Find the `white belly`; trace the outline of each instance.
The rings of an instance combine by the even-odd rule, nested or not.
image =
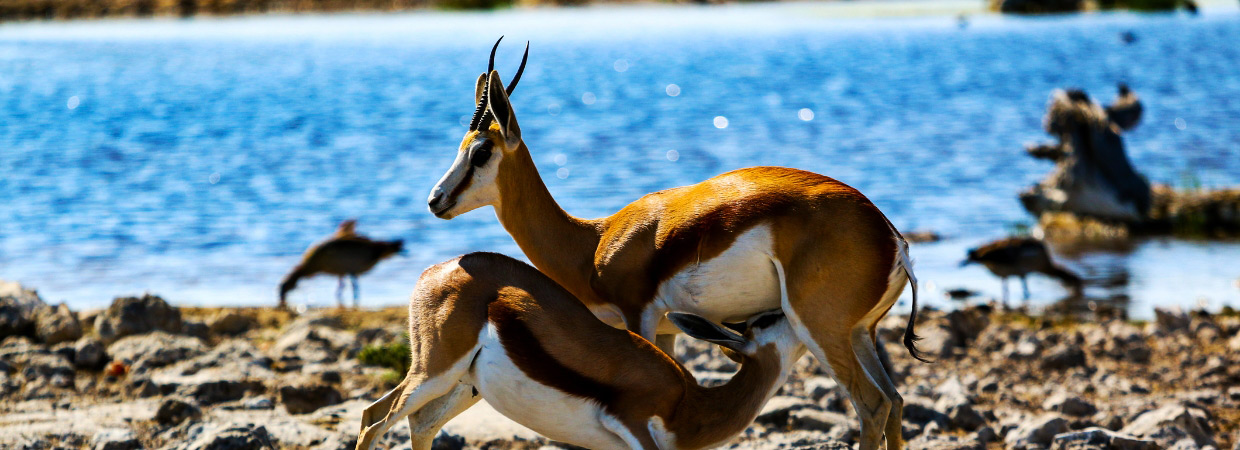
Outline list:
[[[606,429],[601,421],[605,414],[596,402],[570,395],[542,384],[527,376],[504,352],[493,325],[488,324],[482,335],[482,345],[471,373],[474,383],[482,397],[496,410],[510,419],[551,439],[593,449],[622,449],[628,447],[620,437]]]
[[[771,258],[773,251],[773,236],[769,225],[763,224],[754,227],[738,237],[730,247],[721,254],[707,261],[691,263],[660,285],[656,293],[655,304],[669,311],[693,313],[716,322],[739,322],[757,313],[781,307],[778,277]]]

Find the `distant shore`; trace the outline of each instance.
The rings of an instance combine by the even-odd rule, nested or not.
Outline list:
[[[613,5],[650,6],[754,4],[749,2],[705,0],[667,1],[554,0],[136,0],[0,0],[0,22],[11,21],[66,20],[109,18],[186,18],[199,16],[216,17],[265,14],[359,13],[524,9]],[[987,12],[985,2],[965,0],[873,0],[869,1],[830,1],[802,3],[824,8],[813,13],[843,17],[867,16],[874,17],[973,14]]]
[[[629,0],[0,0],[0,22],[113,18],[185,18],[201,16],[212,17],[264,14],[373,13],[423,11],[442,11],[524,9],[613,5],[653,6],[757,4],[753,2],[726,0],[671,0],[665,1]],[[997,4],[983,0],[878,0],[809,2],[795,0],[791,3],[804,3],[818,9],[810,14],[838,17],[899,17],[935,15],[956,16],[997,13]],[[1197,3],[1204,7],[1235,6],[1225,0],[1206,0]],[[1088,3],[1080,12],[1099,10],[1098,3]]]
[[[297,313],[269,308],[194,308],[173,306],[156,296],[117,298],[108,309],[80,312],[43,303],[33,291],[0,282],[0,447],[207,448],[231,443],[236,448],[353,449],[362,409],[401,379],[407,354],[405,307],[370,310],[323,309]],[[1240,437],[1240,315],[1230,310],[1214,313],[1160,310],[1153,322],[1134,322],[1103,314],[1085,319],[1059,319],[981,305],[950,312],[922,310],[916,330],[924,339],[918,344],[935,362],[915,362],[899,343],[907,317],[891,316],[877,330],[890,355],[891,371],[905,402],[903,431],[910,448],[1234,448]],[[808,356],[795,366],[793,376],[731,447],[751,449],[788,448],[846,449],[857,441],[858,423],[845,392]],[[563,448],[500,415],[483,403],[456,417],[436,439],[436,449],[510,449]],[[711,344],[680,337],[676,356],[706,385],[729,380],[737,367]],[[391,430],[379,445],[391,447],[409,442],[404,424]]]

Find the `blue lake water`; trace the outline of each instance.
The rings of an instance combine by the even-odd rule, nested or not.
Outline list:
[[[1109,102],[1117,81],[1126,81],[1145,99],[1145,122],[1124,137],[1137,168],[1156,182],[1178,184],[1191,177],[1206,186],[1240,185],[1240,20],[1236,11],[1208,11],[1203,16],[1108,14],[1039,18],[975,17],[962,29],[955,17],[831,18],[831,7],[811,4],[767,4],[723,7],[645,7],[384,15],[270,16],[217,19],[0,24],[0,277],[38,288],[45,299],[82,307],[103,307],[113,296],[150,291],[182,304],[273,304],[279,280],[306,247],[332,231],[339,220],[357,217],[363,234],[406,240],[407,255],[382,264],[360,280],[364,305],[400,304],[424,267],[467,251],[488,250],[521,255],[488,208],[445,222],[428,214],[424,198],[451,161],[473,109],[473,84],[497,35],[507,35],[496,65],[507,78],[515,69],[523,41],[532,41],[529,66],[513,99],[525,138],[553,194],[569,212],[588,218],[606,215],[649,191],[692,183],[734,168],[783,164],[829,175],[863,190],[903,230],[935,229],[947,239],[912,250],[929,303],[948,306],[940,290],[963,286],[996,296],[1000,285],[981,268],[956,268],[965,250],[1030,221],[1015,195],[1049,171],[1051,165],[1024,157],[1022,144],[1046,139],[1040,124],[1051,89],[1075,86]],[[1092,278],[1128,278],[1126,286],[1090,287],[1091,296],[1128,295],[1138,317],[1153,305],[1240,304],[1240,244],[1156,239],[1139,243],[1130,251],[1071,255],[1064,263]],[[291,301],[319,306],[334,303],[334,279],[318,279],[295,290]],[[1054,283],[1034,278],[1034,302],[1051,303],[1064,294]],[[1118,36],[1127,30],[1138,40],[1127,46]]]

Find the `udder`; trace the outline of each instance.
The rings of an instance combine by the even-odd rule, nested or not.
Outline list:
[[[655,303],[669,311],[693,313],[717,322],[739,322],[757,313],[780,307],[780,291],[778,275],[772,259],[773,249],[772,234],[769,225],[758,225],[744,233],[735,240],[732,246],[719,255],[706,261],[691,263],[658,287]]]

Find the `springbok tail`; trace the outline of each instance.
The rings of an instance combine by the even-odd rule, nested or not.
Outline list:
[[[925,362],[931,362],[915,345],[921,338],[915,334],[914,328],[917,316],[918,284],[917,280],[911,268],[912,264],[908,248],[908,243],[901,237],[897,233],[898,245],[898,259],[897,264],[899,264],[906,276],[910,285],[912,300],[911,309],[903,339],[903,344],[909,352],[911,356],[920,361]]]

